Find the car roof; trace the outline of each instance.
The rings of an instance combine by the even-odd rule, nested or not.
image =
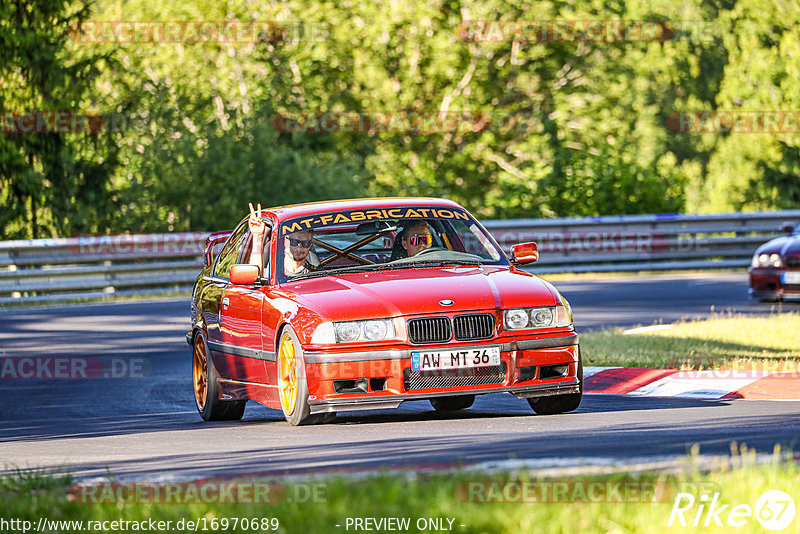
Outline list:
[[[464,209],[457,203],[448,199],[425,197],[385,197],[381,198],[372,198],[324,201],[276,207],[263,210],[274,214],[279,221],[321,213],[349,210],[396,207],[418,206],[442,207]]]

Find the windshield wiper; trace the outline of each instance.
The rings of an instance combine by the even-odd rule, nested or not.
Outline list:
[[[357,265],[332,269],[326,269],[311,271],[307,273],[290,277],[287,283],[293,281],[319,277],[322,276],[331,276],[369,271],[375,271],[394,270],[418,267],[445,266],[458,266],[483,265],[482,259],[476,257],[476,259],[427,259],[421,258],[417,260],[408,257],[404,261],[364,265]]]
[[[442,259],[438,260],[428,259],[420,259],[420,260],[404,262],[399,265],[412,266],[440,266],[455,265],[460,266],[477,265],[481,265],[482,261],[478,259],[473,260],[459,259]]]
[[[304,279],[317,277],[361,272],[366,271],[393,270],[392,269],[400,268],[390,264],[367,264],[329,269],[325,269],[310,271],[307,273],[291,277],[287,282]]]

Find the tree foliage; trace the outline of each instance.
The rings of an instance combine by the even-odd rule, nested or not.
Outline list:
[[[800,110],[798,6],[783,0],[687,1],[679,4],[641,0],[591,0],[512,2],[501,0],[445,0],[373,3],[314,0],[173,3],[102,0],[91,6],[64,0],[13,0],[0,7],[2,110],[91,109],[107,116],[106,127],[96,134],[0,134],[0,195],[6,207],[0,215],[0,235],[7,238],[95,231],[209,230],[227,227],[244,215],[248,200],[268,205],[371,195],[427,195],[454,198],[483,218],[530,217],[688,211],[698,212],[795,207],[800,203],[800,138],[797,133],[761,134],[677,133],[668,127],[671,115],[684,110]],[[325,112],[467,112],[490,119],[469,131],[292,133],[276,128],[281,114]],[[96,41],[68,36],[76,21],[270,21],[269,30],[246,42],[116,42],[108,32]],[[661,21],[659,38],[640,41],[478,39],[464,31],[470,21]]]
[[[5,120],[0,140],[0,195],[4,208],[0,214],[0,237],[34,237],[92,230],[105,230],[111,204],[107,185],[116,168],[117,148],[106,133],[91,134],[23,133],[6,132]],[[55,112],[81,113],[91,98],[90,86],[110,64],[102,55],[87,56],[69,53],[69,28],[90,13],[86,5],[62,0],[11,0],[0,4],[0,77],[2,83],[0,106],[5,118],[33,111],[44,120],[51,120]]]

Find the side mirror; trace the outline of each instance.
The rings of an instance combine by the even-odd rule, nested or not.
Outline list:
[[[793,233],[795,226],[793,223],[789,222],[785,222],[781,225],[780,230],[783,232],[789,234]]]
[[[229,270],[229,277],[232,284],[239,285],[252,286],[259,278],[260,270],[257,265],[247,264],[237,264],[231,266]]]
[[[524,264],[536,262],[539,258],[539,253],[537,244],[534,242],[528,242],[514,245],[511,247],[512,257],[511,259],[514,264]]]

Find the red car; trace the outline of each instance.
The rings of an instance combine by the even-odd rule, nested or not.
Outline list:
[[[569,304],[552,285],[517,267],[538,260],[536,243],[513,245],[509,259],[478,221],[456,202],[429,198],[384,198],[313,203],[268,209],[259,215],[266,225],[262,255],[251,254],[252,237],[248,217],[232,231],[213,234],[206,240],[205,265],[194,286],[192,301],[192,330],[186,336],[193,349],[193,380],[197,407],[204,420],[241,419],[248,399],[282,411],[291,425],[332,421],[337,412],[393,408],[408,400],[429,400],[435,410],[467,409],[479,394],[506,392],[527,400],[535,413],[552,414],[575,410],[581,402],[583,378],[580,350]]]
[[[780,229],[789,235],[774,239],[760,246],[754,254],[749,272],[750,276],[750,294],[753,298],[764,300],[800,299],[800,228],[791,223],[784,223]]]

